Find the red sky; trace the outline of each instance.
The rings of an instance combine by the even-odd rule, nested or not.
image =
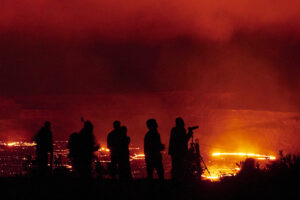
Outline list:
[[[298,124],[300,79],[300,2],[296,0],[264,0],[240,1],[234,0],[186,1],[180,0],[142,1],[106,0],[102,1],[90,0],[1,0],[0,8],[0,139],[28,139],[46,118],[53,121],[55,137],[65,139],[72,132],[78,130],[81,126],[79,120],[82,115],[95,122],[95,133],[100,141],[104,141],[114,119],[121,119],[127,125],[134,142],[141,145],[145,131],[144,123],[147,118],[155,117],[159,120],[163,140],[167,143],[170,129],[175,118],[180,115],[185,117],[188,125],[202,124],[202,136],[209,142],[218,140],[218,144],[224,142],[232,119],[236,117],[243,125],[233,125],[238,127],[263,126],[263,131],[245,129],[240,139],[244,141],[243,145],[252,144],[254,139],[247,137],[255,131],[255,138],[259,138],[264,131],[270,132],[278,134],[275,141],[269,145],[269,149],[285,148],[290,145],[295,149],[299,149],[297,136],[299,128]],[[272,127],[268,124],[288,119],[291,121],[284,123],[284,128]],[[253,117],[237,114],[232,110],[237,110],[244,114],[247,109],[251,115],[264,122],[260,123]],[[241,132],[228,134],[233,137]],[[272,111],[274,119],[267,113]],[[213,113],[208,119],[208,113]],[[220,121],[215,123],[215,117]],[[238,145],[232,141],[231,145]]]

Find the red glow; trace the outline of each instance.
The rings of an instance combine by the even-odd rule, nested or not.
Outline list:
[[[218,0],[202,1],[164,0],[157,2],[148,0],[108,1],[89,0],[72,2],[45,0],[2,0],[0,8],[0,105],[0,139],[8,141],[23,140],[30,140],[46,119],[52,121],[54,138],[66,140],[72,132],[77,131],[81,128],[80,118],[84,116],[95,124],[95,134],[101,145],[105,145],[107,133],[111,130],[113,121],[118,119],[128,127],[128,133],[134,145],[143,147],[143,137],[147,130],[144,121],[153,117],[157,119],[163,143],[168,144],[170,131],[176,117],[181,116],[185,119],[187,125],[200,125],[200,130],[194,134],[208,149],[204,149],[207,154],[212,151],[233,152],[262,152],[272,155],[282,149],[289,152],[299,151],[300,147],[299,141],[295,140],[299,131],[300,73],[299,65],[300,25],[299,0],[284,1],[264,0],[243,1],[229,0],[223,2]]]

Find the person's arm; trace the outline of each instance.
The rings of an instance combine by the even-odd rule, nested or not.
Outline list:
[[[147,134],[144,138],[144,154],[147,155],[148,153],[148,147],[147,138]]]
[[[188,128],[188,132],[186,136],[186,142],[190,141],[189,140],[193,135],[193,131],[189,129]]]
[[[144,138],[144,153],[145,155],[149,155],[150,154],[150,150],[151,146],[150,148],[149,136],[147,133]]]
[[[159,150],[162,151],[166,148],[165,147],[163,143],[162,145],[161,139],[159,133],[157,137],[158,137],[158,142]]]
[[[174,148],[173,150],[174,146],[173,148],[174,145],[174,140],[173,136],[174,138],[173,133],[174,135],[173,131],[174,132],[172,128],[170,135],[169,145],[168,154],[170,155],[174,154],[173,153]]]
[[[107,148],[110,149],[111,149],[111,143],[110,132],[107,137]]]
[[[92,145],[93,148],[93,152],[98,150],[100,147],[100,146],[97,142],[95,137],[93,134],[92,141],[93,145],[92,143],[93,147]]]
[[[50,169],[52,174],[53,164],[53,144],[52,133],[50,130],[49,134],[50,133],[49,135],[50,149],[49,148],[50,152]]]
[[[52,132],[50,132],[50,137],[49,135],[50,139],[49,137],[50,145],[50,153],[51,151],[53,155],[53,143]]]
[[[32,137],[32,140],[36,143],[38,143],[39,138],[40,130]]]
[[[126,136],[126,141],[129,146],[130,142],[131,141],[129,136]]]

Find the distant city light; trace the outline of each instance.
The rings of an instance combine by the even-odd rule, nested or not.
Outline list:
[[[99,151],[104,152],[102,151],[106,152],[110,152],[110,149],[103,147],[98,150]]]

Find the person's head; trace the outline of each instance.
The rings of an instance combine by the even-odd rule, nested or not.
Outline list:
[[[184,127],[185,126],[184,121],[181,117],[177,117],[179,118],[176,118],[176,127]]]
[[[196,145],[197,144],[199,144],[199,139],[197,137],[195,140]]]
[[[117,120],[113,122],[113,125],[114,129],[119,129],[121,126],[121,122]]]
[[[50,129],[51,127],[51,125],[50,121],[46,121],[44,125],[45,127]]]
[[[89,132],[92,132],[93,130],[93,124],[88,120],[84,122],[84,129]]]
[[[148,119],[146,123],[149,130],[157,129],[158,127],[157,123],[155,119],[149,119],[149,121]]]
[[[79,135],[78,134],[77,132],[73,132],[70,136],[70,138],[75,138]]]
[[[127,132],[127,127],[125,126],[121,126],[120,128],[121,132],[125,134],[126,136]]]

